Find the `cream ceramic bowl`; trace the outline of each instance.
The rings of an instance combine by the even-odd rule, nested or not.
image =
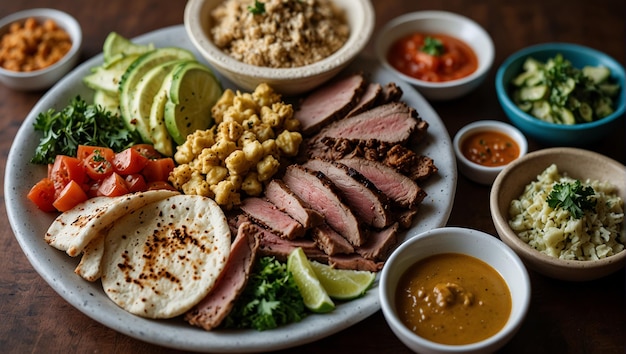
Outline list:
[[[524,320],[529,307],[531,295],[531,287],[529,277],[526,269],[519,257],[508,247],[496,237],[477,230],[453,227],[445,227],[430,230],[410,238],[396,249],[385,263],[380,277],[379,294],[382,312],[388,324],[396,336],[408,347],[415,352],[424,353],[490,353],[494,352],[506,344],[517,332]],[[512,299],[512,309],[508,320],[500,331],[491,337],[476,343],[465,345],[446,345],[433,342],[420,337],[404,325],[398,316],[395,300],[398,282],[406,270],[418,261],[433,255],[443,253],[460,253],[475,257],[485,262],[498,271],[508,285]]]
[[[451,100],[467,94],[478,87],[485,79],[494,61],[495,51],[493,42],[490,36],[481,26],[471,19],[454,13],[442,11],[420,11],[399,16],[388,23],[378,32],[376,43],[376,54],[383,66],[397,74],[402,79],[414,86],[420,93],[430,100]],[[445,34],[461,40],[468,44],[478,57],[478,67],[475,72],[466,77],[446,82],[429,82],[413,78],[398,71],[387,61],[387,54],[391,46],[397,39],[415,32],[438,34]]]
[[[284,95],[296,95],[311,90],[332,78],[348,65],[366,46],[373,32],[375,21],[375,15],[370,0],[338,0],[334,1],[339,7],[345,10],[350,27],[350,35],[344,46],[328,57],[318,62],[306,66],[294,68],[270,68],[251,65],[238,61],[222,51],[213,44],[208,34],[211,27],[210,13],[222,0],[188,0],[184,15],[184,24],[188,35],[196,48],[215,70],[241,88],[250,91],[254,90],[259,83],[267,83],[278,92]]]
[[[531,182],[552,163],[556,164],[560,173],[567,173],[570,177],[583,180],[588,179],[606,181],[616,186],[618,193],[622,199],[626,201],[626,166],[601,154],[577,148],[550,148],[530,153],[507,166],[497,177],[492,187],[490,197],[490,207],[493,221],[500,238],[520,256],[528,267],[547,276],[558,279],[570,281],[585,281],[600,278],[623,268],[626,262],[626,250],[617,254],[597,261],[571,261],[558,259],[539,252],[518,238],[508,224],[508,213],[510,202],[521,195],[525,186]],[[622,234],[626,234],[626,225],[622,224]]]
[[[9,31],[9,26],[15,22],[23,22],[28,18],[32,17],[41,22],[47,19],[51,19],[55,21],[59,27],[65,30],[70,36],[73,42],[70,51],[61,59],[50,66],[40,70],[29,72],[17,72],[5,69],[0,66],[0,81],[6,86],[15,90],[30,91],[47,89],[53,85],[69,72],[76,64],[79,58],[82,41],[82,30],[77,20],[67,13],[53,9],[41,8],[19,11],[0,20],[0,37]]]
[[[457,161],[457,165],[460,172],[471,180],[481,184],[488,185],[492,184],[498,174],[503,170],[506,165],[498,166],[483,166],[468,159],[462,152],[462,146],[465,140],[475,133],[489,131],[493,131],[502,133],[512,138],[517,144],[519,148],[519,152],[518,159],[527,153],[528,145],[526,138],[518,129],[511,125],[503,122],[492,120],[483,120],[481,121],[476,121],[465,126],[458,131],[453,140],[453,146]]]

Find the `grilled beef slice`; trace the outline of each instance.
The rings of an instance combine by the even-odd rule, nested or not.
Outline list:
[[[371,181],[366,178],[356,170],[345,165],[333,161],[317,159],[311,159],[302,165],[310,169],[318,171],[322,173],[331,180],[340,192],[343,200],[360,220],[373,227],[378,229],[383,228],[391,224],[392,220],[388,211],[389,201],[385,195],[379,191]]]
[[[381,162],[358,157],[344,158],[337,161],[356,170],[371,182],[391,200],[401,207],[406,208],[411,208],[422,202],[426,195],[426,193],[416,182],[399,172],[395,169]]]
[[[309,228],[323,222],[323,216],[314,210],[306,206],[302,200],[286,186],[282,180],[274,179],[266,186],[265,192],[265,196],[270,202],[289,215],[295,220],[299,222],[304,228]]]
[[[320,127],[338,119],[342,118],[355,106],[365,87],[366,82],[362,74],[353,74],[330,82],[316,89],[305,97],[294,114],[295,118],[300,121],[303,135],[311,135],[318,131]]]
[[[368,241],[363,246],[356,248],[356,252],[364,258],[377,261],[385,261],[393,248],[397,243],[397,234],[399,227],[399,223],[396,223],[383,230],[378,231],[374,230],[370,230],[368,237]]]
[[[267,228],[284,238],[291,239],[301,237],[305,234],[305,230],[301,224],[286,213],[280,210],[273,204],[263,199],[256,197],[250,197],[242,200],[240,207],[240,209],[250,217],[254,222]]]
[[[328,255],[345,254],[350,254],[355,252],[354,247],[344,238],[329,226],[327,224],[323,223],[310,229],[309,233],[318,248]]]
[[[373,107],[380,98],[383,93],[383,87],[378,83],[369,83],[363,93],[359,99],[357,105],[344,117],[350,117],[361,113]]]
[[[283,179],[284,183],[311,208],[315,210],[324,216],[326,223],[355,246],[359,246],[364,243],[365,239],[364,233],[360,227],[357,219],[348,206],[342,202],[333,184],[327,177],[320,173],[311,170],[299,165],[291,165],[287,167]]]
[[[254,233],[250,231],[252,224],[245,222],[239,226],[237,234],[231,247],[231,251],[225,267],[208,295],[189,311],[185,315],[185,319],[191,324],[203,328],[208,331],[217,327],[230,312],[236,300],[244,289],[246,285],[253,267],[257,250],[259,246],[259,241],[254,237]]]
[[[378,106],[357,115],[330,123],[311,138],[311,142],[325,138],[356,140],[374,140],[389,144],[404,144],[410,141],[415,133],[421,125],[425,123],[419,116],[416,110],[402,102],[394,102]]]

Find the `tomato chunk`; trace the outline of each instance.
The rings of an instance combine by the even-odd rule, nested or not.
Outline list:
[[[112,197],[124,195],[129,193],[128,188],[124,179],[120,174],[114,172],[103,180],[97,190],[97,195],[101,196],[105,196]]]
[[[169,174],[171,173],[175,166],[174,159],[167,157],[169,158],[163,158],[148,160],[144,168],[141,173],[145,177],[148,182],[161,181],[168,181]]]
[[[45,212],[50,212],[57,211],[53,204],[55,199],[55,189],[53,181],[49,178],[45,177],[33,186],[27,195],[28,199],[32,201],[39,209]]]
[[[147,190],[147,184],[145,178],[140,174],[133,174],[125,176],[125,179],[129,192],[133,193]]]
[[[168,190],[177,191],[177,189],[169,183],[165,181],[152,181],[154,182],[149,182],[147,185],[147,190]]]
[[[53,203],[53,205],[58,211],[64,212],[71,209],[80,203],[85,201],[89,198],[82,188],[80,184],[73,180],[71,180],[62,190],[58,196]]]
[[[99,151],[100,155],[101,155],[109,161],[112,161],[115,155],[115,153],[113,149],[106,147],[97,146],[83,145],[78,145],[76,157],[80,160],[83,161],[87,159],[90,155],[96,151]]]
[[[133,148],[128,148],[121,152],[116,154],[113,163],[115,172],[125,175],[139,173],[146,165],[149,159],[143,155],[137,150]]]
[[[86,175],[83,164],[81,162],[78,158],[62,155],[57,155],[50,173],[50,178],[54,184],[57,196],[66,186],[71,181],[73,181],[80,185],[84,183],[86,179]]]
[[[149,159],[157,159],[163,157],[154,147],[153,145],[147,144],[137,144],[131,147],[131,148],[135,150],[141,154],[142,155]]]
[[[113,167],[112,158],[108,158],[100,152],[102,151],[96,149],[82,161],[84,165],[86,174],[93,180],[98,180],[103,179],[109,176],[114,171]]]

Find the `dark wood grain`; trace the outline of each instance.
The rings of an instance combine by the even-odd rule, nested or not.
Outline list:
[[[492,35],[496,48],[495,65],[484,85],[468,96],[452,101],[432,104],[444,122],[451,137],[466,123],[481,119],[507,120],[496,99],[494,85],[495,69],[506,57],[522,47],[543,42],[571,42],[590,46],[605,52],[624,64],[626,43],[625,23],[626,3],[612,0],[577,0],[564,2],[555,0],[500,1],[496,0],[442,0],[420,1],[398,0],[374,0],[377,29],[394,17],[407,12],[433,9],[451,11],[470,17],[479,23]],[[0,351],[15,353],[77,352],[82,353],[174,353],[178,351],[153,345],[123,335],[96,322],[75,309],[54,292],[33,269],[21,251],[8,223],[5,206],[4,202],[0,206],[2,226],[0,233]],[[530,311],[524,325],[502,353],[624,353],[626,327],[625,294],[625,275],[623,270],[601,280],[582,283],[570,283],[553,280],[531,272],[533,290]],[[130,0],[86,1],[62,0],[0,1],[0,18],[19,10],[38,7],[52,7],[67,11],[79,20],[84,31],[83,61],[99,53],[104,39],[111,30],[132,37],[160,28],[182,23],[185,1]],[[355,353],[359,352],[404,353],[409,351],[391,332],[381,313],[378,312],[357,325],[314,343],[284,351],[306,353]],[[448,224],[479,229],[495,235],[488,204],[489,188],[475,184],[459,175],[454,205]],[[7,155],[22,121],[45,92],[25,93],[12,91],[0,85],[0,164],[3,182]],[[623,119],[620,126],[606,140],[588,148],[625,163],[625,127]],[[543,148],[531,140],[530,150]],[[366,51],[372,56],[371,42]]]

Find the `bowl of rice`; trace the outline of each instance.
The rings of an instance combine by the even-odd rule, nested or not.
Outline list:
[[[332,78],[356,58],[368,43],[374,28],[375,16],[371,2],[367,0],[318,0],[296,1],[269,0],[265,1],[243,0],[189,0],[185,8],[184,23],[187,34],[196,48],[216,71],[242,89],[251,91],[264,82],[283,95],[292,96],[309,91]]]
[[[490,195],[490,205],[493,222],[501,239],[515,251],[529,268],[548,277],[569,281],[587,281],[603,277],[623,268],[626,263],[626,227],[624,221],[624,201],[626,197],[626,167],[621,163],[603,155],[583,149],[560,147],[540,150],[530,153],[507,166],[495,179]]]

